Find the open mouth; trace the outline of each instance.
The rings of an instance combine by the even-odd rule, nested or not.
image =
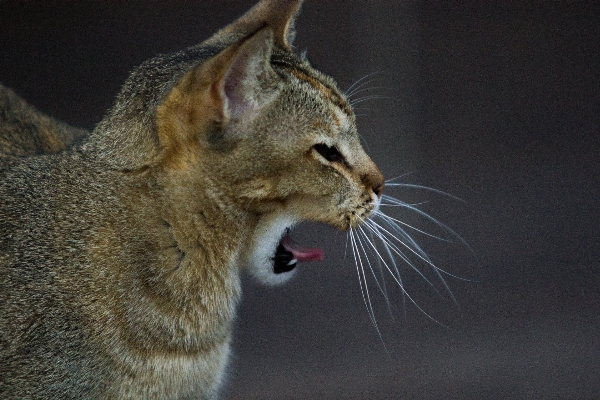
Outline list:
[[[322,261],[324,257],[324,253],[322,249],[318,248],[305,248],[296,243],[290,236],[288,228],[279,243],[273,257],[274,264],[273,271],[275,274],[279,274],[291,271],[295,268],[298,262]]]

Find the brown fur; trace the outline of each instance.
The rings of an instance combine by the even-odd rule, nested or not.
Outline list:
[[[0,398],[215,398],[227,363],[232,324],[240,294],[239,271],[244,267],[271,283],[273,253],[286,228],[302,220],[321,221],[342,229],[359,224],[371,211],[384,183],[380,172],[360,146],[352,110],[333,82],[291,51],[291,26],[301,1],[263,0],[255,8],[202,44],[175,54],[153,58],[134,71],[123,87],[112,109],[89,136],[69,147],[80,134],[61,125],[34,131],[51,145],[21,145],[32,132],[4,123],[0,126],[0,151],[9,155],[0,176],[0,304]],[[330,161],[313,147],[322,143],[340,150],[344,162]],[[36,113],[31,120],[47,121]]]

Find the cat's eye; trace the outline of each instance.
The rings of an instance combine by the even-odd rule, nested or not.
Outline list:
[[[323,157],[328,161],[333,162],[339,162],[337,163],[348,164],[345,158],[335,146],[329,146],[325,144],[320,143],[313,146],[316,151]]]

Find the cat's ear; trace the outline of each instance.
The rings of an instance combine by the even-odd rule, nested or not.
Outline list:
[[[232,124],[238,121],[248,121],[257,116],[262,108],[273,100],[279,89],[279,77],[269,64],[274,42],[274,34],[270,28],[263,28],[250,36],[231,45],[210,59],[192,68],[175,85],[157,110],[158,129],[161,146],[166,153],[178,152],[187,148],[187,144],[202,137],[207,141],[215,144],[223,139],[224,135],[239,136],[243,134],[242,129],[226,129]]]
[[[242,119],[251,119],[273,97],[274,91],[271,83],[277,79],[277,75],[270,65],[270,61],[273,44],[273,32],[268,27],[259,31],[246,40],[237,49],[233,49],[234,55],[222,54],[226,58],[231,58],[230,62],[226,63],[226,67],[213,83],[211,89],[215,107],[222,111],[222,120],[226,123]]]
[[[225,43],[230,42],[236,38],[244,37],[258,30],[262,27],[268,27],[272,29],[274,34],[274,41],[275,45],[286,50],[290,50],[295,36],[295,19],[298,13],[303,0],[262,0],[241,17],[218,32],[213,37],[209,39],[207,43]]]

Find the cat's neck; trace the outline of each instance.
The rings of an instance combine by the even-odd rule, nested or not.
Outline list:
[[[126,258],[134,263],[121,262],[119,274],[126,277],[120,284],[124,291],[133,294],[122,300],[119,308],[128,320],[120,328],[129,337],[131,346],[147,351],[164,348],[166,342],[175,351],[193,352],[195,347],[199,351],[209,343],[219,344],[227,341],[231,331],[231,325],[241,293],[239,271],[243,249],[257,223],[255,216],[237,211],[208,179],[203,184],[204,190],[198,191],[196,184],[183,189],[173,187],[188,177],[177,176],[186,173],[181,171],[153,173],[147,172],[131,178],[131,192],[122,195],[142,229],[136,233],[142,237],[128,243],[127,237],[121,237],[121,242],[116,244],[122,252],[132,253]],[[144,254],[143,258],[136,258],[136,254]],[[137,243],[143,243],[143,248],[138,248]]]

